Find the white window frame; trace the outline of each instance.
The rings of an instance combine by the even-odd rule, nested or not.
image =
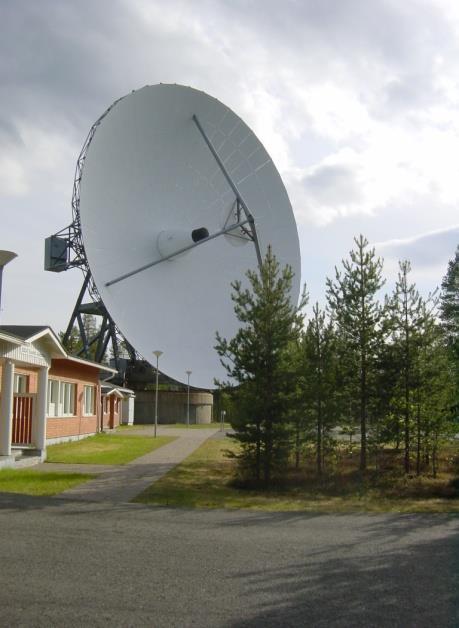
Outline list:
[[[47,403],[47,416],[51,417],[55,417],[59,416],[59,403],[60,391],[59,380],[48,378]]]
[[[60,383],[60,416],[76,416],[76,384],[72,382],[62,381]]]
[[[95,385],[84,385],[83,398],[83,416],[95,416],[95,401],[96,397],[95,390]]]
[[[48,382],[47,405],[47,416],[52,417],[72,417],[76,416],[76,399],[77,387],[76,383],[49,378]],[[55,400],[57,395],[57,401]]]
[[[29,377],[27,374],[19,373],[14,373],[14,394],[26,394],[28,391],[28,381]]]

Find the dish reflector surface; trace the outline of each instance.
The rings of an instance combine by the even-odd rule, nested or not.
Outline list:
[[[105,306],[127,340],[149,361],[155,348],[163,350],[159,369],[174,379],[184,381],[186,368],[192,370],[192,386],[214,388],[214,377],[225,379],[226,375],[214,348],[216,331],[230,339],[240,326],[234,315],[230,283],[237,279],[244,281],[246,269],[257,269],[257,257],[254,243],[246,238],[241,228],[206,241],[206,230],[210,236],[235,222],[237,204],[235,195],[193,119],[195,115],[253,215],[262,257],[270,243],[281,265],[290,264],[295,274],[291,300],[297,303],[300,289],[300,257],[297,230],[290,202],[278,172],[262,144],[242,120],[222,103],[202,92],[183,86],[162,84],[142,88],[121,99],[100,121],[86,154],[80,189],[80,217],[85,250],[92,275]],[[160,263],[109,286],[108,282],[156,260]],[[198,245],[168,260],[166,255],[194,243]]]

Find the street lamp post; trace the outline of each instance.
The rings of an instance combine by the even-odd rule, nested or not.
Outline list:
[[[156,438],[157,434],[158,412],[158,375],[159,357],[164,353],[160,350],[156,350],[152,352],[156,357],[156,376],[155,399],[155,418],[154,437]]]
[[[187,385],[187,427],[189,427],[190,421],[190,376],[192,372],[191,370],[187,370],[186,372],[188,380]]]
[[[3,268],[18,255],[13,252],[5,250],[0,250],[0,314],[1,312],[1,302],[2,282]]]

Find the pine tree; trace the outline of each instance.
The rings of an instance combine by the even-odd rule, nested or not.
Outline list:
[[[343,260],[343,273],[336,268],[334,281],[327,279],[328,304],[337,324],[343,351],[341,367],[347,370],[346,376],[350,402],[356,397],[361,437],[360,464],[361,472],[367,469],[367,434],[369,414],[369,403],[374,393],[373,387],[376,370],[376,356],[381,339],[381,328],[382,310],[375,296],[384,283],[382,276],[383,261],[375,256],[375,249],[368,249],[368,240],[361,235],[354,240],[357,249],[350,251],[350,260]]]
[[[394,356],[397,360],[399,373],[398,384],[400,392],[399,401],[399,406],[403,419],[404,459],[404,467],[405,473],[409,473],[411,469],[411,429],[413,405],[413,396],[416,385],[416,372],[421,342],[421,335],[426,315],[426,305],[416,288],[415,283],[410,283],[408,278],[411,268],[410,262],[405,260],[399,263],[399,272],[393,296],[389,302],[389,307],[391,314],[392,337],[394,352]]]
[[[291,389],[291,394],[288,402],[289,412],[289,421],[291,424],[293,451],[295,464],[295,468],[299,469],[302,450],[307,440],[309,427],[307,414],[304,407],[304,401],[305,379],[303,365],[303,354],[301,342],[290,343],[288,364],[293,383]]]
[[[443,327],[446,337],[455,375],[456,388],[455,397],[455,404],[457,413],[459,414],[459,245],[454,259],[450,260],[446,274],[441,284],[440,313]]]
[[[390,299],[386,297],[384,308],[384,317],[381,324],[383,340],[379,347],[376,363],[377,371],[375,383],[376,395],[372,405],[375,426],[374,443],[377,457],[384,446],[395,444],[395,448],[398,452],[401,444],[402,426],[400,403],[400,394],[401,350],[393,338],[393,322],[391,314]]]
[[[404,473],[410,473],[413,450],[416,456],[416,474],[420,475],[423,462],[432,462],[434,476],[437,469],[437,453],[440,442],[450,434],[453,428],[451,411],[452,371],[448,356],[444,333],[438,324],[436,308],[438,301],[433,293],[426,300],[420,296],[414,284],[409,282],[410,264],[406,261],[400,263],[400,270],[393,296],[388,302],[391,313],[391,342],[387,345],[393,359],[387,370],[397,374],[395,384],[392,388],[391,406],[395,415],[401,417],[404,439]]]
[[[232,298],[236,315],[242,326],[231,340],[223,339],[218,333],[216,349],[229,376],[236,384],[232,389],[237,415],[232,417],[231,423],[234,430],[234,437],[241,445],[241,452],[238,456],[241,471],[250,479],[261,480],[268,487],[276,474],[281,474],[285,469],[290,447],[289,404],[295,383],[289,362],[289,344],[298,340],[302,322],[300,311],[307,301],[304,290],[299,306],[293,305],[290,300],[293,273],[289,266],[281,269],[270,247],[269,247],[260,272],[247,271],[250,288],[244,288],[239,280],[232,283]]]
[[[337,371],[336,356],[336,340],[332,323],[326,320],[325,312],[320,310],[318,303],[313,306],[313,316],[309,321],[302,340],[302,377],[304,382],[302,394],[304,413],[309,416],[314,427],[316,446],[316,467],[318,475],[322,474],[324,466],[324,442],[326,435],[336,425],[338,413],[338,396],[336,376]]]
[[[449,261],[447,272],[441,284],[441,302],[440,309],[442,321],[449,344],[459,359],[459,245],[454,259]]]
[[[439,326],[434,313],[424,306],[424,310],[415,374],[414,404],[416,439],[416,474],[420,475],[423,458],[426,462],[431,461],[434,478],[437,473],[437,456],[439,447],[441,443],[452,438],[457,430],[453,406],[454,392],[454,375],[445,340],[443,329]]]

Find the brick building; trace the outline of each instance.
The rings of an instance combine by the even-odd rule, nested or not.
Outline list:
[[[100,379],[102,372],[107,377],[116,373],[115,369],[68,355],[51,328],[42,326],[0,326],[0,465],[6,466],[14,460],[14,449],[22,447],[34,448],[45,459],[46,445],[61,441],[81,438],[105,429],[111,429],[120,424],[122,403],[125,396],[122,389],[108,385],[104,391]],[[132,391],[127,391],[126,396],[131,396]]]

